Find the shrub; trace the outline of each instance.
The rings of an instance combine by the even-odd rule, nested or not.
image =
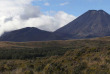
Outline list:
[[[25,74],[34,74],[32,70],[28,70],[23,73]]]
[[[74,68],[74,74],[82,74],[82,70],[83,70],[87,68],[87,63],[85,62],[81,63],[77,66],[75,67]]]

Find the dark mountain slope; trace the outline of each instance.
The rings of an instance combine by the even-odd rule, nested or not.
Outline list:
[[[110,34],[110,15],[104,11],[102,10],[96,11],[98,10],[90,10],[88,11],[76,19],[65,26],[61,28],[54,32],[56,33],[59,34],[57,33],[62,34],[69,34],[69,36],[64,38],[69,39],[74,39],[85,38],[100,37],[105,36],[109,36]]]
[[[26,27],[28,28],[25,28],[17,30],[10,32],[6,33],[3,35],[2,36],[0,39],[2,41],[15,41],[19,42],[28,41],[43,41],[48,40],[49,37],[53,35],[51,34],[53,33],[45,31],[35,28],[31,27],[33,28]],[[49,40],[51,40],[50,38]]]

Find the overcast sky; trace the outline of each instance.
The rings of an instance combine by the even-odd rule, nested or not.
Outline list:
[[[36,27],[43,30],[50,31],[54,31],[59,28],[63,26],[72,21],[80,15],[87,11],[88,10],[95,9],[100,10],[98,9],[102,9],[108,12],[109,14],[110,10],[109,4],[110,2],[109,0],[0,0],[0,35],[1,35],[5,32],[14,30],[19,29],[26,27]]]

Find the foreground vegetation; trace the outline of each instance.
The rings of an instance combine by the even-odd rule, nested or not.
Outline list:
[[[14,43],[6,42],[3,44],[7,44],[7,47],[0,46],[0,74],[110,74],[110,41],[105,39],[101,40],[102,39],[93,39],[91,40],[79,40],[61,41],[56,41],[42,42],[38,42],[20,43]]]

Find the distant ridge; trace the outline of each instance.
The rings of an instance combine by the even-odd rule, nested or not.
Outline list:
[[[1,36],[0,40],[3,41],[13,41],[18,42],[31,41],[44,41],[48,40],[48,37],[53,33],[45,31],[44,31],[37,28],[32,27],[29,27],[25,28],[13,31],[7,33]]]

